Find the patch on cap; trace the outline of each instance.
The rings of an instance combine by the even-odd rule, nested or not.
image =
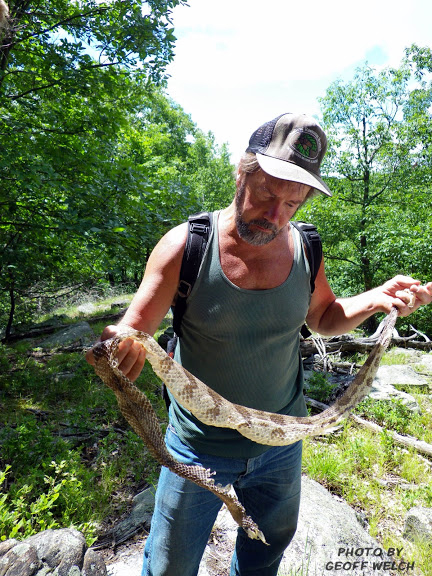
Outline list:
[[[304,160],[311,163],[316,163],[319,161],[321,149],[322,147],[320,138],[316,132],[307,128],[294,129],[287,137],[287,144],[294,153],[295,155]]]

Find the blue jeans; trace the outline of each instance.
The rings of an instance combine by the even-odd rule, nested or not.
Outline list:
[[[231,576],[276,576],[284,551],[292,539],[296,530],[300,500],[301,478],[301,442],[288,446],[271,448],[261,456],[249,459],[231,459],[196,453],[182,442],[170,424],[165,439],[169,450],[178,461],[188,464],[199,464],[216,472],[215,482],[224,485],[232,484],[240,501],[264,534],[269,546],[248,537],[243,529],[239,528],[231,566]],[[145,546],[142,576],[197,576],[203,553],[222,502],[218,497],[188,480],[179,477],[164,467],[161,472],[156,495],[156,502],[149,536]]]

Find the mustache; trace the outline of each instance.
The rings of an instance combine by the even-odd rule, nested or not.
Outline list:
[[[265,229],[270,230],[276,233],[278,232],[278,229],[276,225],[271,223],[264,219],[254,219],[250,221],[249,220],[248,225],[255,225]]]

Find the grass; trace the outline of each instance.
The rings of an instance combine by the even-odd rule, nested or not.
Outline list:
[[[83,531],[89,544],[127,509],[132,497],[139,489],[157,482],[159,467],[148,455],[142,443],[121,416],[112,392],[101,383],[81,353],[42,354],[37,348],[39,341],[31,340],[0,347],[0,539],[12,537],[22,539],[43,529],[73,526]],[[352,507],[366,516],[371,534],[386,548],[393,547],[404,548],[404,556],[427,576],[432,576],[430,565],[431,545],[423,542],[409,543],[402,536],[404,516],[412,506],[432,507],[432,483],[431,462],[411,450],[397,446],[387,432],[377,435],[347,421],[334,435],[304,441],[303,471],[343,499]],[[411,390],[421,408],[421,414],[413,415],[400,404],[365,401],[357,408],[357,413],[385,427],[432,443],[432,401],[427,390]],[[161,421],[166,422],[166,411],[159,393],[160,384],[148,365],[137,384],[145,390],[156,408]],[[318,375],[312,382],[312,390],[323,402],[332,389],[324,375]],[[100,310],[109,309],[112,303],[99,301],[100,308],[91,319],[95,334],[100,333],[106,322],[96,320]],[[70,321],[83,319],[76,309],[62,311]],[[393,354],[386,363],[406,361],[405,355],[400,356]],[[301,572],[306,576],[309,565],[305,561]]]
[[[78,320],[83,318],[87,319],[90,313],[93,320],[99,316],[102,316],[117,308],[116,304],[119,302],[124,303],[128,303],[132,300],[133,294],[119,294],[115,293],[111,296],[102,298],[96,294],[88,293],[81,295],[78,301],[70,303],[65,303],[63,306],[56,308],[54,316],[61,318],[64,323]],[[38,318],[39,323],[48,322],[54,317],[52,313],[41,314]],[[83,304],[87,304],[88,302],[92,302],[92,311],[89,313],[82,309]],[[122,304],[123,308],[129,304]]]
[[[140,438],[133,432],[120,413],[113,392],[105,387],[85,360],[82,353],[45,354],[37,349],[38,341],[33,340],[0,347],[0,541],[12,537],[23,539],[44,529],[74,526],[85,534],[88,544],[93,542],[112,516],[119,518],[138,489],[157,482],[159,467],[148,454]],[[147,363],[137,385],[144,389],[156,408],[160,421],[166,420],[166,412],[159,392],[160,384]]]
[[[358,414],[385,427],[381,436],[361,428],[348,419],[336,434],[315,439],[307,439],[304,444],[303,468],[305,473],[345,500],[348,504],[365,515],[369,526],[369,533],[386,548],[394,547],[403,548],[404,560],[415,563],[417,573],[426,576],[432,575],[430,560],[431,544],[423,542],[411,543],[402,538],[404,519],[409,509],[415,506],[432,507],[432,471],[431,462],[414,451],[397,445],[387,430],[394,430],[401,434],[407,434],[432,444],[432,404],[430,396],[424,389],[415,393],[411,390],[421,408],[421,414],[413,414],[400,402],[373,401],[367,398],[355,409]]]

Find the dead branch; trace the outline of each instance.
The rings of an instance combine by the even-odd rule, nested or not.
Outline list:
[[[411,436],[404,436],[395,432],[390,430],[385,430],[393,439],[397,443],[408,447],[413,448],[417,451],[430,457],[432,457],[432,445],[426,442],[417,439]],[[377,433],[382,433],[385,429],[375,423],[371,422],[351,413],[350,417],[353,421],[362,426]],[[329,407],[328,405],[305,396],[306,403],[314,408],[318,410],[323,411]]]

